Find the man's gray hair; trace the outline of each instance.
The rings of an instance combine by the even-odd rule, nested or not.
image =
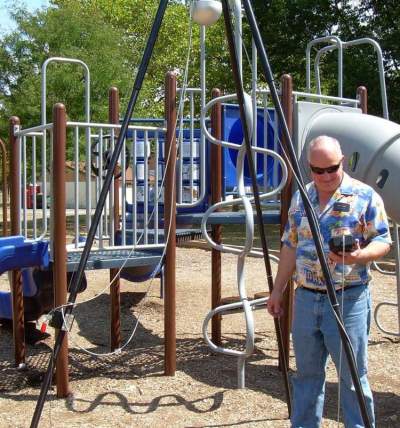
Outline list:
[[[342,152],[340,144],[338,140],[332,137],[324,135],[322,135],[317,137],[310,141],[310,142],[307,149],[307,159],[310,160],[310,154],[312,150],[321,145],[322,146],[331,148],[337,151],[338,155],[342,157]]]

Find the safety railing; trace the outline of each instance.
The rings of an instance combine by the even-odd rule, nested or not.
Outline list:
[[[165,168],[164,149],[165,127],[136,126],[130,125],[117,168],[113,180],[120,180],[119,203],[121,210],[121,218],[115,218],[114,194],[115,186],[111,186],[108,199],[102,213],[96,236],[96,244],[97,248],[128,246],[138,248],[163,246],[163,227],[160,228],[163,205],[163,176]],[[67,122],[67,161],[65,166],[66,180],[66,206],[70,223],[71,249],[78,249],[89,229],[93,212],[97,202],[117,136],[121,125],[97,123]],[[52,198],[51,175],[59,171],[51,171],[48,183],[42,179],[50,168],[52,153],[47,148],[53,144],[46,144],[46,139],[52,140],[53,123],[28,129],[16,129],[14,135],[20,140],[20,171],[19,176],[21,233],[28,239],[42,239],[49,236],[50,207]],[[122,229],[117,237],[113,232],[116,225]],[[48,200],[42,200],[43,193],[49,195]]]
[[[201,130],[200,125],[200,119],[201,111],[197,109],[201,102],[200,98],[202,94],[200,88],[185,88],[184,99],[182,100],[181,111],[177,125],[178,151],[179,155],[177,165],[177,203],[178,207],[193,208],[203,203],[207,195],[206,164],[207,160],[206,141],[204,134]],[[182,91],[178,90],[178,98]]]

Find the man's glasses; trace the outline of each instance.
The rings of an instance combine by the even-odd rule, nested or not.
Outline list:
[[[337,172],[341,164],[341,162],[337,163],[339,164],[334,165],[324,168],[314,166],[310,164],[310,168],[313,173],[320,175],[324,174],[325,172],[329,174]]]

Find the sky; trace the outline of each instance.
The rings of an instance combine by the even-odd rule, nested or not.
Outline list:
[[[12,2],[9,0],[0,0],[0,33],[7,32],[14,29],[14,25],[7,12],[7,6]],[[20,2],[24,4],[28,7],[29,11],[32,11],[39,8],[48,6],[49,1],[45,0],[24,0]]]

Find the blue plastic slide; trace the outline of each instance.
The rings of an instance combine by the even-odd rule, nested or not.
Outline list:
[[[15,269],[22,269],[23,291],[24,297],[32,297],[37,295],[38,289],[35,281],[33,277],[33,267],[47,267],[49,263],[48,241],[25,241],[24,236],[12,236],[10,237],[0,238],[0,274]],[[0,291],[0,318],[7,319],[12,319],[12,307],[11,292],[5,291]]]

